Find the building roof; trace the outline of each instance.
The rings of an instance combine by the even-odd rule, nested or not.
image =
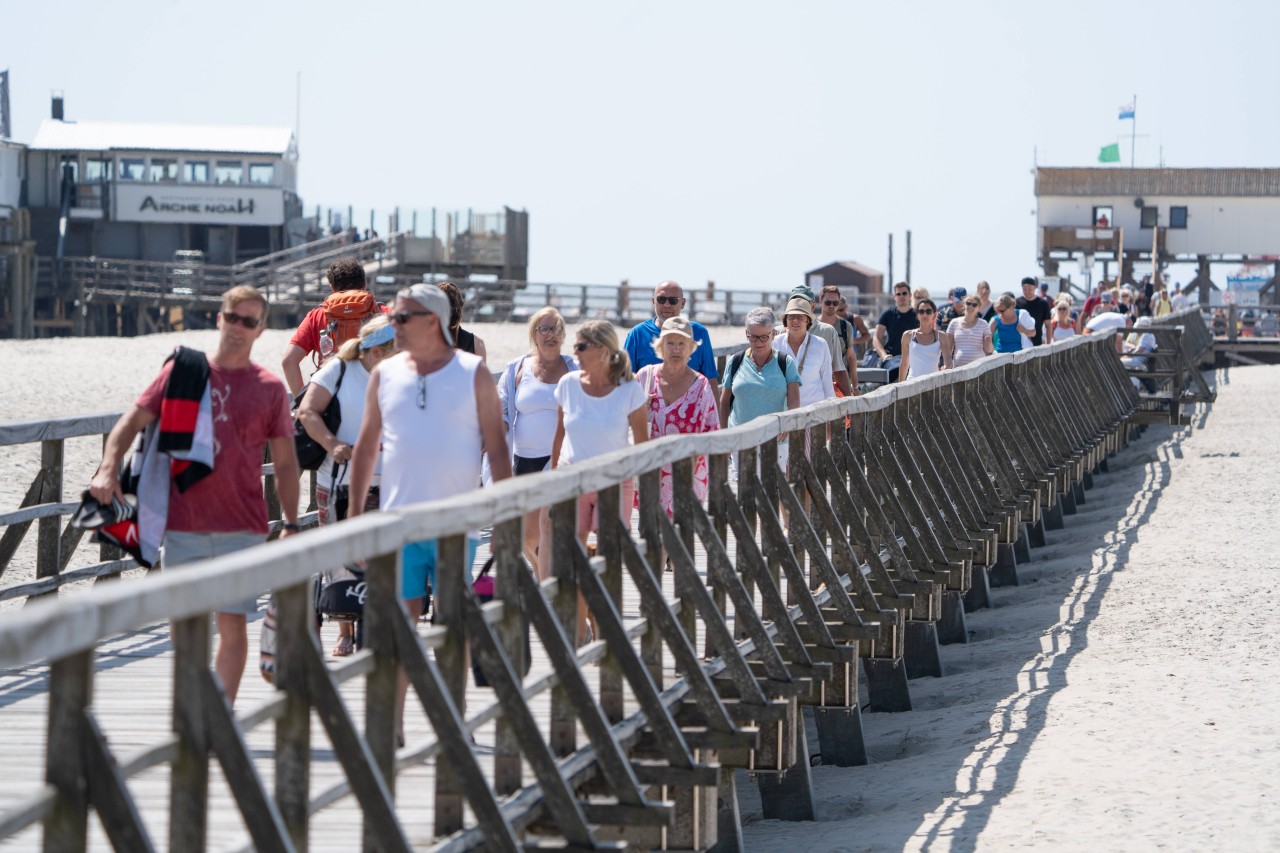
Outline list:
[[[1197,196],[1245,197],[1280,196],[1280,168],[1166,168],[1142,169],[1108,168],[1040,168],[1036,170],[1035,192],[1037,196]]]
[[[806,275],[820,272],[829,268],[838,266],[847,268],[867,277],[882,277],[883,273],[880,271],[854,261],[835,261],[811,270],[807,271]]]
[[[45,119],[29,148],[37,150],[76,151],[162,151],[284,155],[290,150],[294,135],[290,128],[219,125],[180,125],[85,121],[64,121]]]

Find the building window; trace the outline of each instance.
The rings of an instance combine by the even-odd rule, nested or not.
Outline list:
[[[270,185],[274,183],[274,164],[269,164],[253,163],[249,165],[249,184]]]
[[[1094,206],[1093,211],[1093,226],[1100,228],[1108,228],[1113,226],[1114,221],[1113,208],[1110,206]]]
[[[89,183],[97,183],[111,180],[112,166],[112,161],[104,159],[88,159],[85,163],[85,181]]]
[[[146,167],[145,160],[138,158],[123,158],[120,160],[119,179],[123,181],[141,181],[145,179],[146,173]]]
[[[207,161],[185,161],[183,165],[183,181],[187,183],[207,183],[209,180],[209,165]]]
[[[1141,210],[1141,216],[1140,227],[1144,229],[1157,227],[1158,221],[1158,208],[1154,207],[1143,207]]]
[[[1169,223],[1169,228],[1180,229],[1185,229],[1187,226],[1187,206],[1173,206],[1170,208]]]
[[[243,164],[238,161],[217,161],[215,167],[215,183],[220,184],[240,184],[243,180]]]
[[[176,159],[170,159],[152,158],[149,167],[149,181],[154,182],[176,182],[178,175],[178,164]]]

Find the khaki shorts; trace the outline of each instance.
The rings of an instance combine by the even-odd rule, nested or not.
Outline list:
[[[162,557],[162,569],[175,568],[243,550],[263,543],[266,538],[263,534],[244,532],[216,533],[200,533],[177,531],[169,531],[164,535]],[[239,602],[232,602],[218,608],[216,612],[238,615],[252,615],[258,611],[258,601],[256,596]]]

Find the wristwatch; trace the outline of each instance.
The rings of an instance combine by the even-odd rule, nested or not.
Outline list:
[[[282,529],[293,532],[299,532],[301,528],[297,523],[293,522],[282,522]]]

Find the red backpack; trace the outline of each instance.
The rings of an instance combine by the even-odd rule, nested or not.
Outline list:
[[[324,300],[321,307],[325,313],[327,324],[321,333],[320,348],[314,356],[317,364],[339,349],[346,341],[358,336],[362,325],[381,311],[372,293],[366,290],[348,290],[334,292]],[[325,346],[325,337],[329,339],[329,347]]]

